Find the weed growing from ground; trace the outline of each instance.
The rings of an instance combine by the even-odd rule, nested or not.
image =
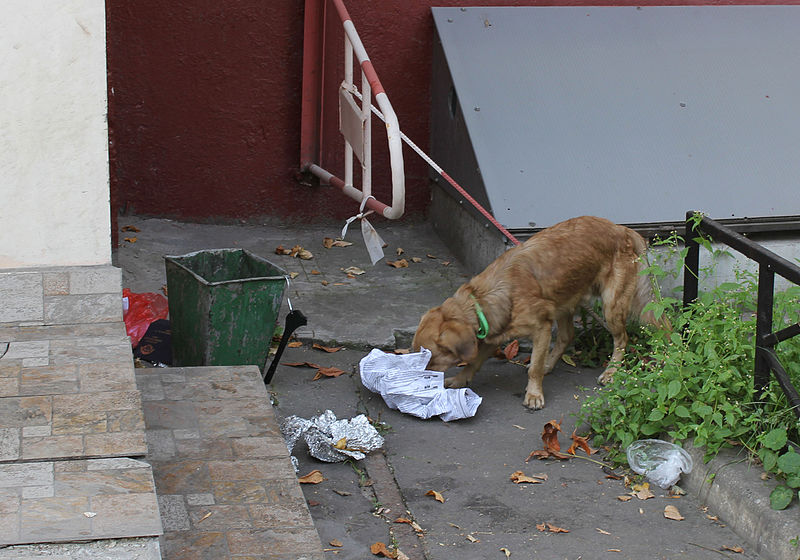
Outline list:
[[[596,436],[595,444],[610,446],[610,459],[622,462],[625,449],[636,439],[668,437],[680,443],[693,439],[694,445],[705,448],[707,461],[724,446],[743,445],[762,461],[765,469],[782,481],[771,497],[772,508],[783,509],[789,505],[800,489],[800,454],[795,450],[800,437],[800,423],[788,404],[777,382],[773,382],[760,394],[755,394],[753,386],[756,280],[751,274],[739,272],[736,279],[700,294],[697,301],[684,310],[679,300],[658,294],[651,308],[656,315],[666,314],[673,326],[672,332],[642,327],[638,337],[634,337],[614,382],[585,399],[580,414],[581,419],[590,425]],[[796,322],[800,317],[800,286],[775,294],[774,331]],[[685,251],[677,249],[680,238],[674,233],[669,239],[655,243],[675,249],[666,257],[646,269],[657,280],[682,272]],[[800,339],[791,339],[778,344],[776,351],[795,385],[800,387]],[[668,269],[663,263],[670,259],[677,259],[677,266]],[[710,241],[701,239],[702,245],[710,250]]]

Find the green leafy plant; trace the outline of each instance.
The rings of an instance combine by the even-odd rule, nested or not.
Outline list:
[[[659,291],[651,309],[656,315],[666,314],[674,327],[671,331],[643,328],[633,341],[614,381],[585,400],[579,415],[596,433],[596,444],[610,446],[610,459],[621,461],[626,447],[637,439],[666,436],[680,442],[693,438],[695,446],[704,447],[706,460],[712,457],[724,446],[741,443],[758,456],[766,469],[782,481],[771,497],[772,506],[778,510],[789,505],[800,486],[800,454],[795,451],[792,440],[797,442],[800,424],[776,383],[771,383],[762,394],[754,394],[753,381],[756,282],[752,274],[738,272],[735,282],[727,282],[700,294],[697,301],[684,310],[677,299],[663,296]],[[668,250],[645,270],[658,282],[669,276],[675,277],[682,271],[685,249],[678,249],[679,237],[674,233],[669,239],[655,242]],[[797,322],[800,297],[800,288],[795,287],[775,295],[775,329]],[[795,385],[800,385],[800,340],[783,341],[776,349]],[[713,251],[709,240],[700,239],[701,245]],[[725,252],[715,251],[710,265]],[[709,274],[714,270],[706,269],[701,274]]]

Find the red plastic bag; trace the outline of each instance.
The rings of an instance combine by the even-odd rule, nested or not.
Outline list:
[[[125,287],[123,291],[123,299],[127,299],[127,304],[124,308],[123,315],[127,333],[131,340],[132,347],[135,348],[146,332],[151,323],[159,319],[166,319],[168,315],[168,301],[163,295],[156,293],[134,293]]]

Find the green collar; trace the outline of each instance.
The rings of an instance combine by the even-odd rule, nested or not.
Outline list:
[[[473,301],[475,312],[477,316],[479,324],[479,328],[476,335],[479,340],[482,340],[486,338],[489,332],[489,327],[488,322],[480,304],[474,295],[470,294],[470,297]]]

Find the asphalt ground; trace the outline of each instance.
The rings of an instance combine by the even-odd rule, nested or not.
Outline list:
[[[297,416],[308,418],[330,409],[341,419],[364,413],[386,427],[384,447],[361,461],[327,464],[311,457],[301,443],[295,449],[301,475],[320,469],[325,481],[302,485],[321,540],[330,558],[362,559],[372,557],[370,546],[377,542],[397,546],[412,559],[490,558],[593,559],[758,558],[766,543],[748,542],[729,528],[736,519],[747,514],[747,503],[719,512],[706,505],[703,491],[675,498],[654,486],[654,497],[643,500],[633,496],[623,480],[610,479],[601,466],[602,454],[564,461],[527,459],[533,450],[542,448],[541,433],[546,421],[561,421],[561,444],[566,447],[577,421],[575,415],[584,394],[596,390],[598,371],[561,364],[545,380],[546,408],[533,412],[521,405],[526,375],[524,366],[495,359],[489,360],[476,377],[471,388],[484,399],[474,418],[445,423],[437,418],[423,420],[388,409],[381,397],[362,387],[357,364],[374,346],[387,350],[406,347],[422,312],[448,298],[468,276],[426,223],[375,223],[386,244],[386,259],[372,267],[356,227],[348,236],[351,246],[325,249],[323,239],[340,235],[341,225],[233,225],[189,224],[160,219],[122,217],[119,225],[138,228],[121,232],[122,245],[115,255],[115,263],[123,269],[123,286],[135,291],[158,291],[165,283],[163,256],[221,247],[246,247],[296,275],[287,291],[294,307],[303,310],[310,323],[296,332],[302,346],[286,350],[269,389],[279,417]],[[314,380],[315,370],[282,364],[309,362],[346,371],[342,375]],[[277,246],[290,248],[300,244],[314,255],[308,260],[274,253]],[[538,484],[512,482],[509,477],[517,471],[547,479]],[[677,522],[664,516],[666,506],[675,506],[683,519]],[[397,269],[384,261],[406,259],[410,266]],[[343,349],[331,353],[312,348],[313,343]],[[426,493],[437,491],[445,498],[443,504]],[[393,522],[399,517],[415,521],[416,525]],[[346,273],[347,267],[363,269],[363,274]],[[774,538],[789,541],[786,531]]]

